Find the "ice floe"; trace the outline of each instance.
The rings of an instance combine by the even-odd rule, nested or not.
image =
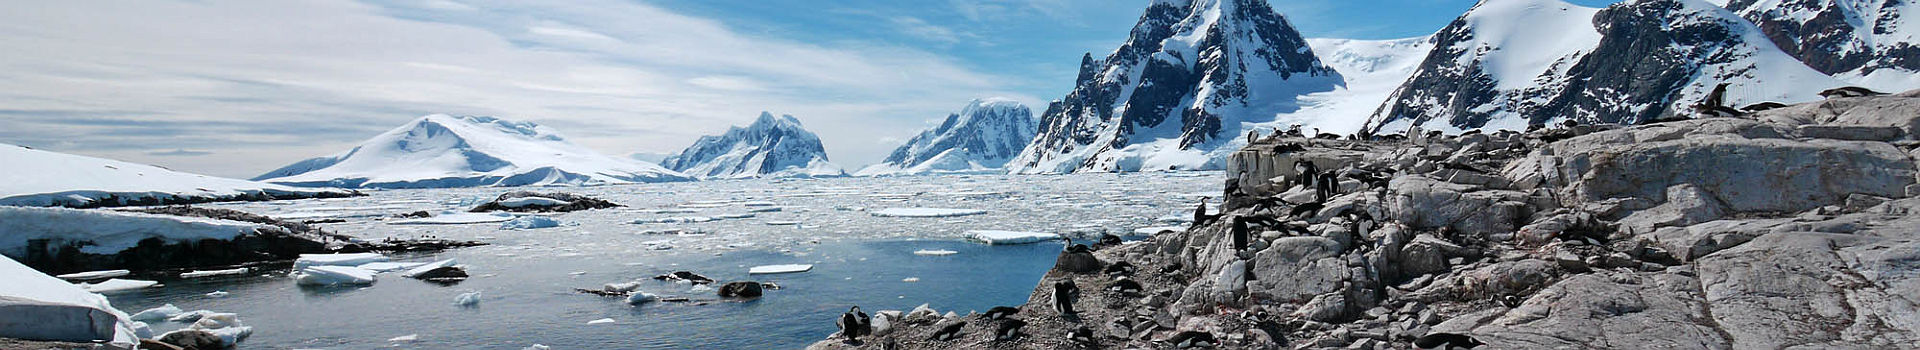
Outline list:
[[[715,219],[711,217],[697,216],[683,216],[681,217],[647,218],[635,220],[631,222],[637,224],[662,223],[694,223],[715,221]]]
[[[82,283],[76,285],[87,291],[97,293],[105,293],[141,289],[154,287],[160,285],[157,281],[122,279],[115,278],[97,283]]]
[[[103,271],[93,271],[58,275],[54,277],[66,280],[93,280],[109,278],[122,277],[132,273],[128,270],[107,270]]]
[[[460,306],[474,306],[478,305],[481,299],[481,292],[476,291],[459,294],[455,299],[454,304]]]
[[[388,261],[388,258],[378,253],[347,253],[343,254],[301,254],[299,258],[295,260],[295,268],[301,268],[311,266],[357,266],[371,263]]]
[[[611,318],[602,318],[590,321],[585,324],[591,325],[606,324],[610,324],[617,323],[617,321]]]
[[[940,249],[922,249],[914,252],[915,255],[930,256],[944,256],[957,254],[959,252],[956,251]]]
[[[984,214],[988,211],[975,209],[933,208],[886,208],[870,212],[872,216],[887,217],[952,217]]]
[[[130,316],[129,319],[136,321],[164,321],[183,313],[183,310],[172,304],[165,304],[165,305],[141,311]]]
[[[971,230],[966,232],[966,238],[994,245],[1019,244],[1033,243],[1058,239],[1061,237],[1058,234],[1037,232],[1005,231],[997,230]]]
[[[812,269],[814,265],[808,264],[780,264],[778,265],[772,265],[756,266],[749,269],[749,274],[773,274],[792,273],[805,272]]]
[[[356,266],[356,267],[373,271],[380,273],[384,273],[415,268],[424,264],[420,262],[376,262]]]
[[[297,284],[315,286],[350,285],[362,285],[371,284],[376,281],[376,272],[356,267],[342,266],[308,266],[301,269],[293,275]]]
[[[523,216],[502,223],[500,229],[507,230],[521,230],[547,228],[557,227],[567,225],[558,220],[549,217],[541,216]]]
[[[220,270],[198,270],[182,273],[178,277],[185,279],[230,275],[236,275],[245,274],[251,271],[251,268],[243,267],[239,268]]]
[[[420,275],[439,268],[457,265],[455,259],[446,259],[416,266],[403,273],[401,277],[407,277],[409,278]]]

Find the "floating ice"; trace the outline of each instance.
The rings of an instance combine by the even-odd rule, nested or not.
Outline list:
[[[247,273],[252,270],[249,268],[244,267],[240,268],[221,270],[207,270],[205,271],[199,270],[182,273],[178,277],[185,279],[206,277],[228,275],[238,275]]]
[[[695,293],[700,293],[709,292],[713,291],[713,288],[703,284],[699,285],[695,285],[688,291]]]
[[[481,292],[476,291],[459,294],[455,299],[454,304],[460,306],[475,306],[479,304],[481,297]]]
[[[82,283],[76,285],[87,291],[97,293],[103,293],[132,290],[147,288],[159,285],[156,281],[121,279],[116,278],[93,284]]]
[[[301,254],[299,258],[295,261],[295,269],[311,266],[357,266],[370,263],[387,261],[389,258],[377,253],[350,253],[346,254]]]
[[[966,232],[967,238],[983,242],[991,245],[1022,244],[1033,243],[1052,240],[1059,239],[1059,235],[1051,233],[1010,231],[990,230],[971,230]]]
[[[940,256],[953,255],[958,253],[957,251],[938,249],[928,250],[927,248],[922,250],[918,250],[914,252],[915,255],[930,256]]]
[[[615,283],[611,283],[603,285],[603,291],[615,293],[625,293],[632,292],[638,289],[641,283],[636,281],[637,282]]]
[[[506,230],[517,229],[521,230],[558,227],[564,225],[560,221],[549,217],[541,216],[522,216],[502,223],[500,229]]]
[[[681,204],[678,206],[686,208],[716,208],[729,206],[729,204],[723,203],[689,203],[685,204]]]
[[[970,209],[934,208],[886,208],[879,210],[870,212],[873,216],[886,217],[950,217],[974,215],[978,215],[988,213],[984,210]]]
[[[418,334],[411,334],[388,339],[389,342],[410,342],[417,341],[419,337]]]
[[[377,262],[359,265],[356,267],[382,273],[391,272],[401,270],[415,268],[425,264],[420,262]]]
[[[782,264],[780,265],[774,265],[756,266],[749,269],[749,274],[772,274],[807,272],[814,266],[810,264]]]
[[[398,225],[450,225],[505,222],[515,218],[511,213],[502,212],[490,213],[457,213],[445,213],[433,217],[388,221],[387,224]]]
[[[915,277],[907,277],[909,278],[905,278],[901,281],[910,283],[913,282],[918,282],[922,279]]]
[[[402,274],[403,277],[411,277],[425,273],[429,271],[443,267],[453,266],[457,263],[452,259],[446,259],[420,265],[409,270]]]
[[[183,310],[172,304],[166,304],[162,306],[141,311],[129,317],[129,319],[137,321],[163,321],[184,313]]]
[[[694,223],[715,221],[715,219],[711,217],[695,216],[684,216],[682,217],[650,218],[633,220],[632,223],[637,224],[660,223]]]
[[[223,298],[229,296],[231,293],[223,291],[213,291],[204,295],[210,298]]]
[[[617,321],[613,319],[609,318],[601,318],[603,319],[598,319],[586,322],[588,325],[609,324],[616,323]]]
[[[767,225],[782,226],[791,226],[798,225],[802,222],[796,221],[768,221],[764,223]]]
[[[302,269],[294,275],[297,284],[302,285],[328,286],[333,285],[364,285],[374,283],[376,279],[374,271],[354,267],[342,266],[309,266]]]
[[[214,312],[207,310],[197,310],[193,311],[178,313],[166,319],[171,322],[184,323],[192,323],[196,322],[201,318],[207,315],[214,314]]]
[[[104,271],[93,271],[58,275],[57,278],[68,280],[92,280],[128,276],[131,272],[128,270],[106,270]]]
[[[643,213],[660,214],[686,214],[697,213],[701,210],[693,209],[670,208],[666,209],[658,209],[638,210],[637,212]]]
[[[660,298],[656,295],[638,291],[633,292],[626,298],[626,302],[631,305],[635,305],[647,303],[655,301]]]
[[[775,206],[773,207],[753,207],[748,209],[749,212],[759,213],[770,212],[780,212],[784,208]]]
[[[716,215],[715,218],[720,219],[737,219],[752,218],[756,216],[756,214],[750,213],[742,213],[738,214],[726,214]]]
[[[521,350],[550,350],[551,348],[547,346],[540,344],[533,344]]]
[[[571,204],[571,202],[551,198],[535,196],[526,196],[507,199],[496,202],[500,207],[517,208],[531,206],[551,207],[554,206],[563,206]]]

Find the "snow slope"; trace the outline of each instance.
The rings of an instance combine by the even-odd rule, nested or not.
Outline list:
[[[855,175],[866,176],[951,173],[1001,172],[1006,162],[1015,156],[1033,139],[1036,126],[1027,107],[1016,101],[1000,98],[974,99],[958,113],[949,115],[939,126],[923,131],[899,147],[880,163],[861,169]]]
[[[1715,0],[1716,4],[1723,5],[1756,25],[1781,49],[1820,72],[1833,75],[1850,83],[1884,91],[1904,91],[1920,84],[1920,46],[1920,24],[1906,23],[1914,16],[1920,16],[1920,5],[1910,1],[1855,0]]]
[[[131,348],[138,342],[133,324],[128,315],[112,306],[104,296],[83,290],[77,286],[34,270],[9,258],[0,259],[0,289],[0,338],[25,338],[83,342],[91,340],[105,340],[116,347]]]
[[[662,166],[704,179],[725,179],[767,177],[830,177],[847,175],[842,168],[830,162],[818,137],[805,129],[799,121],[789,114],[776,118],[770,113],[764,111],[755,122],[744,128],[734,126],[722,135],[702,137],[683,151],[662,161]]]
[[[79,249],[83,253],[105,255],[135,247],[142,239],[157,238],[170,242],[190,242],[205,239],[229,240],[241,235],[254,233],[263,230],[282,230],[277,226],[228,220],[102,210],[90,210],[57,208],[13,207],[0,206],[0,254],[18,259],[27,258],[28,240],[50,239],[49,246],[56,247],[71,243],[87,242]]]
[[[1014,173],[1061,173],[1081,171],[1129,171],[1221,168],[1243,133],[1244,122],[1271,122],[1277,114],[1300,111],[1300,96],[1339,89],[1343,84],[1340,74],[1324,65],[1290,23],[1263,0],[1162,0],[1151,3],[1122,46],[1100,61],[1084,55],[1075,89],[1043,112],[1036,138],[1007,167]]]
[[[0,164],[6,164],[7,171],[0,171],[0,206],[55,206],[84,207],[189,203],[212,201],[280,199],[347,196],[351,191],[335,189],[308,189],[178,172],[154,166],[32,149],[16,145],[0,144]]]
[[[687,176],[661,167],[624,158],[607,156],[569,142],[554,129],[528,122],[515,122],[491,117],[435,114],[419,118],[405,125],[376,136],[341,154],[304,160],[259,176],[255,180],[300,186],[328,186],[382,188],[428,188],[541,185],[594,185],[640,183],[691,180]]]

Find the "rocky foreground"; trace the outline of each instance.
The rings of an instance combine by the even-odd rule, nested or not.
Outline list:
[[[1083,253],[1065,253],[1014,318],[1025,324],[1012,339],[994,340],[1010,321],[972,315],[885,311],[874,314],[874,334],[853,342],[838,333],[810,348],[1171,348],[1209,338],[1223,348],[1287,348],[1407,349],[1452,335],[1485,343],[1480,349],[1907,349],[1920,342],[1920,222],[1916,164],[1920,149],[1920,91],[1894,95],[1832,99],[1727,118],[1694,119],[1633,126],[1566,125],[1525,133],[1468,134],[1375,142],[1269,137],[1236,154],[1225,206],[1218,217],[1203,217],[1189,229]],[[1292,163],[1307,161],[1339,178],[1329,198],[1320,202]],[[1054,311],[1055,284],[1070,279],[1079,289],[1072,316]],[[952,340],[931,340],[939,330],[965,322]],[[1080,329],[1091,333],[1090,342],[1070,341],[1068,333]],[[1116,291],[1125,279],[1142,285],[1140,292]],[[1236,226],[1246,226],[1244,247],[1235,247]]]

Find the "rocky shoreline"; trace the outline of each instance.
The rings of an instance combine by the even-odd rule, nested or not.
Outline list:
[[[1706,349],[1897,348],[1920,342],[1920,219],[1915,157],[1920,155],[1920,91],[1885,96],[1836,98],[1732,117],[1669,121],[1639,125],[1558,125],[1533,131],[1434,136],[1416,131],[1404,140],[1355,141],[1269,136],[1234,155],[1225,203],[1218,217],[1201,216],[1192,228],[1084,253],[1066,252],[1013,317],[995,320],[986,316],[890,311],[876,312],[874,333],[854,343],[838,333],[809,348],[1172,348],[1206,339],[1223,348],[1320,349],[1409,349],[1446,339],[1483,341],[1479,349],[1702,348]],[[1067,280],[1079,287],[1072,316],[1054,311],[1055,284]],[[1312,163],[1329,182],[1306,181],[1293,163]],[[1019,336],[996,340],[1010,319],[1020,320]],[[959,329],[951,340],[930,340],[940,329]],[[1125,280],[1140,284],[1140,292],[1115,291]],[[1091,334],[1090,343],[1070,340],[1075,330]],[[1319,187],[1332,190],[1325,200],[1314,198]]]

